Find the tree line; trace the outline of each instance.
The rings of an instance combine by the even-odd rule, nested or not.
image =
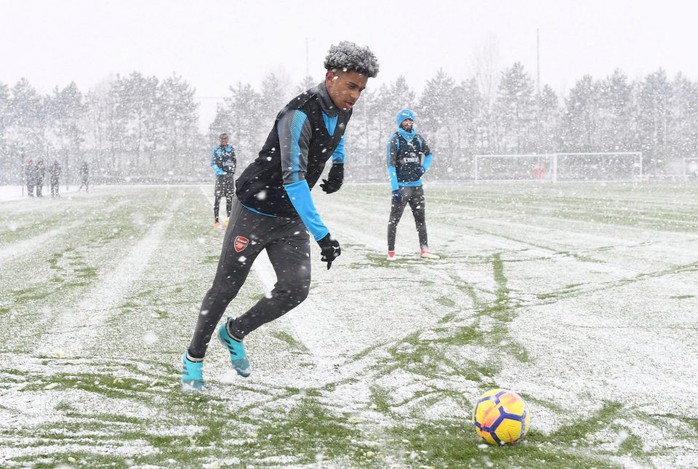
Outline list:
[[[473,154],[642,151],[644,171],[657,174],[667,171],[669,161],[695,155],[698,147],[698,85],[680,74],[670,79],[662,69],[633,81],[621,69],[600,80],[585,74],[565,96],[559,96],[548,84],[538,85],[519,62],[497,74],[478,72],[460,81],[439,69],[418,94],[403,77],[364,92],[356,107],[346,135],[348,177],[358,181],[385,180],[386,141],[396,129],[395,118],[397,111],[406,106],[416,111],[418,129],[428,140],[435,157],[431,176],[446,180],[470,179]],[[58,159],[68,174],[76,175],[79,162],[88,160],[97,182],[121,182],[210,181],[209,154],[220,132],[227,131],[238,154],[240,167],[253,160],[272,127],[276,114],[289,99],[321,81],[307,76],[293,87],[279,74],[268,73],[258,90],[246,82],[230,86],[229,93],[217,105],[217,112],[206,133],[199,130],[199,111],[194,87],[177,74],[162,80],[135,72],[114,78],[83,93],[74,83],[41,96],[25,78],[12,87],[0,83],[0,182],[6,184],[20,181],[22,164],[27,158]]]
[[[21,177],[23,163],[29,160],[59,161],[67,177],[77,179],[80,162],[88,161],[97,182],[184,179],[193,180],[201,176],[202,157],[192,158],[202,151],[202,137],[198,129],[198,107],[194,99],[195,89],[178,75],[161,80],[134,72],[126,77],[119,76],[84,93],[73,82],[61,89],[57,87],[49,94],[42,95],[24,78],[11,88],[0,82],[0,182],[17,184]]]

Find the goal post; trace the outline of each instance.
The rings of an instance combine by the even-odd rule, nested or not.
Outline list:
[[[520,181],[533,180],[555,182],[623,182],[639,180],[643,176],[642,154],[638,152],[624,152],[600,153],[568,153],[489,155],[474,155],[473,174],[475,181]]]
[[[698,157],[683,157],[683,176],[685,180],[693,180],[698,179]]]

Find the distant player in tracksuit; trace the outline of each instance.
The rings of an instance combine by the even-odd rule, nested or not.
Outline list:
[[[387,162],[392,194],[390,215],[388,225],[388,260],[395,260],[395,245],[397,226],[407,204],[409,204],[416,224],[420,246],[420,257],[430,259],[439,259],[438,255],[430,252],[428,242],[425,215],[425,199],[421,179],[430,167],[433,157],[429,147],[421,135],[416,132],[414,128],[415,115],[410,109],[403,109],[397,115],[396,119],[398,130],[391,137],[388,144],[388,157]]]
[[[229,351],[232,365],[238,374],[246,378],[250,373],[250,367],[242,340],[259,327],[282,316],[305,300],[310,289],[311,271],[309,232],[321,248],[321,259],[330,268],[333,262],[341,253],[339,242],[331,236],[315,207],[310,193],[331,157],[332,164],[328,177],[320,185],[327,194],[337,191],[343,183],[344,169],[344,134],[354,106],[370,77],[376,77],[379,65],[369,48],[362,48],[345,41],[331,47],[324,64],[327,71],[324,82],[294,98],[279,113],[258,158],[247,167],[236,181],[236,195],[216,274],[211,287],[204,297],[194,334],[187,351],[183,355],[182,385],[184,389],[201,389],[203,384],[203,361],[210,340],[225,310],[243,285],[253,263],[260,252],[266,250],[277,277],[274,289],[241,315],[229,319],[218,328],[217,335]]]
[[[226,222],[228,221],[231,212],[234,193],[234,177],[236,166],[236,155],[232,146],[228,144],[228,137],[227,133],[222,133],[219,137],[220,145],[213,150],[211,158],[211,168],[214,170],[216,178],[214,192],[214,227],[220,227],[219,213],[220,201],[221,197],[226,197]]]

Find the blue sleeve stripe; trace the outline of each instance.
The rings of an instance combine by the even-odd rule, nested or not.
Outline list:
[[[292,204],[306,227],[310,232],[316,241],[318,241],[327,235],[329,231],[322,221],[313,202],[308,184],[306,180],[302,180],[295,183],[283,185],[286,191]]]
[[[307,118],[305,113],[296,111],[294,112],[291,124],[291,131],[290,154],[293,179],[293,183],[300,181],[300,176],[301,166],[300,162],[301,154],[300,144],[299,143],[303,126]]]
[[[388,143],[387,148],[387,160],[388,172],[391,188],[391,190],[398,190],[399,188],[397,177],[396,168],[392,163],[391,158],[391,154],[393,138],[391,138]]]
[[[215,164],[216,156],[219,148],[215,148],[212,152],[211,159],[211,167],[214,171],[215,175],[219,175],[222,174],[222,170]]]
[[[332,159],[333,163],[345,163],[345,140],[343,135],[340,140],[332,155]]]
[[[430,152],[429,154],[425,156],[425,159],[423,163],[423,168],[424,166],[425,171],[428,170],[432,162],[433,156]]]
[[[323,119],[324,122],[329,134],[332,136],[334,133],[338,119],[338,116],[331,117],[329,116],[323,111],[322,113]]]
[[[344,135],[343,135],[333,153],[332,158],[333,162],[344,163],[345,159],[344,140]],[[332,136],[334,134],[338,120],[338,116],[330,117],[323,110],[322,115],[324,123],[328,132]]]
[[[398,180],[397,181],[396,167],[392,166],[388,168],[388,171],[390,180],[391,190],[395,190],[399,189]]]

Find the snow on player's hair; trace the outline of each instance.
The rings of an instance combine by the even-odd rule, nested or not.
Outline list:
[[[352,42],[346,41],[342,41],[337,45],[332,45],[325,59],[324,64],[326,70],[335,70],[339,69],[347,71],[354,71],[371,78],[377,77],[379,69],[379,65],[375,56],[368,47],[360,47]]]

